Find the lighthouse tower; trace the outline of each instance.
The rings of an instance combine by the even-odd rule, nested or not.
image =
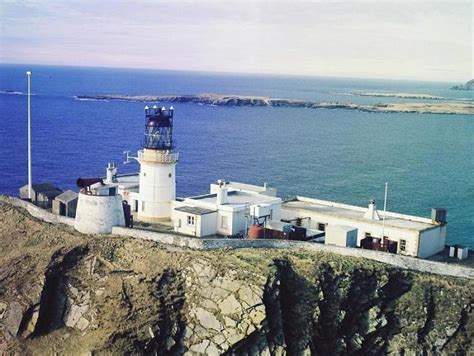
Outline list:
[[[178,158],[178,153],[174,152],[173,129],[173,118],[174,110],[172,106],[168,110],[154,106],[151,108],[145,106],[146,121],[144,139],[142,144],[143,150],[138,151],[138,160],[140,164],[138,220],[150,222],[156,222],[169,220],[171,216],[171,201],[175,200],[176,194],[176,180],[175,175]]]

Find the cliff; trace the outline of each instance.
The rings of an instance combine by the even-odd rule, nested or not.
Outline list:
[[[474,114],[474,104],[467,102],[446,101],[434,103],[397,103],[366,105],[361,105],[348,102],[317,102],[293,99],[285,99],[255,96],[212,94],[182,95],[136,95],[136,96],[117,94],[112,94],[108,95],[81,95],[76,97],[77,100],[90,100],[105,101],[114,100],[118,101],[151,102],[188,103],[192,103],[217,106],[226,106],[279,107],[317,109],[332,109],[355,110],[367,112],[425,113],[432,114],[466,114],[470,115]]]
[[[474,79],[472,79],[468,81],[463,85],[456,85],[450,88],[453,90],[474,90]]]
[[[343,257],[328,253],[293,250],[252,249],[203,251],[165,247],[149,242],[111,236],[92,236],[79,234],[69,227],[44,223],[6,202],[0,202],[0,352],[24,354],[135,353],[181,354],[186,352],[213,354],[298,354],[307,350],[317,354],[346,354],[423,353],[468,354],[473,351],[474,327],[474,281],[412,272],[359,258]]]

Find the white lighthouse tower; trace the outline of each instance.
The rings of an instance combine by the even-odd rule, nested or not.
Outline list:
[[[173,151],[175,146],[173,140],[173,118],[174,110],[172,106],[168,110],[154,106],[151,108],[145,107],[146,122],[145,127],[145,134],[143,144],[143,150],[138,151],[138,160],[140,164],[139,191],[139,202],[137,219],[142,221],[153,222],[165,221],[170,219],[171,215],[171,201],[175,200],[176,194],[176,179],[175,175],[178,158],[178,153]]]

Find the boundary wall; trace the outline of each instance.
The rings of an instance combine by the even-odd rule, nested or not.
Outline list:
[[[111,233],[115,235],[153,241],[161,244],[200,250],[251,248],[266,248],[319,251],[360,258],[364,258],[394,266],[399,268],[447,276],[474,279],[474,269],[457,265],[444,263],[387,253],[356,248],[346,248],[300,241],[276,240],[213,239],[197,238],[162,233],[151,231],[114,226]],[[69,217],[55,215],[30,203],[17,198],[0,196],[0,200],[25,209],[30,215],[47,222],[55,224],[60,223],[74,227],[74,219]]]
[[[255,248],[265,248],[286,249],[328,252],[350,257],[364,258],[391,265],[399,268],[441,275],[465,278],[474,279],[474,269],[446,263],[432,261],[406,256],[357,248],[348,248],[332,246],[316,243],[299,241],[277,240],[217,239],[211,239],[187,237],[145,230],[124,228],[115,226],[112,230],[112,234],[122,236],[145,240],[150,240],[162,244],[201,250]]]
[[[28,211],[30,215],[44,221],[55,224],[61,223],[62,224],[68,225],[73,227],[75,219],[74,218],[58,215],[52,213],[29,202],[17,198],[5,196],[0,196],[0,201],[12,204],[14,206],[23,208]]]

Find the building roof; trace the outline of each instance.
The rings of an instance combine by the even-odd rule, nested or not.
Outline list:
[[[62,193],[62,190],[56,189],[54,190],[50,190],[39,192],[39,194],[43,195],[50,199],[53,199]]]
[[[184,212],[195,215],[203,215],[213,213],[217,211],[215,210],[213,210],[199,207],[191,206],[181,206],[183,207],[178,207],[173,210]]]
[[[32,184],[32,190],[37,193],[45,196],[49,198],[49,199],[53,199],[57,196],[64,192],[52,184],[48,182],[44,183]],[[26,185],[21,188],[28,188],[28,185]]]
[[[269,190],[274,190],[274,188],[272,188],[264,186],[259,186],[245,183],[235,182],[226,182],[226,187],[230,190],[241,190],[259,193],[268,191]],[[212,184],[216,185],[216,182]]]
[[[32,184],[32,188],[35,192],[40,193],[44,191],[53,190],[59,190],[59,188],[58,188],[51,183],[47,182],[43,182],[45,183]],[[28,188],[28,186],[27,184],[22,187],[24,188]]]
[[[259,194],[253,194],[242,191],[229,191],[227,194],[228,203],[223,206],[233,206],[252,205],[256,204],[272,202],[281,199],[271,196]],[[208,194],[204,195],[187,198],[186,200],[193,200],[205,203],[217,204],[217,194]]]
[[[265,227],[272,230],[283,231],[284,227],[287,226],[292,226],[290,223],[278,221],[273,221],[267,221],[265,225]]]
[[[127,174],[117,175],[115,178],[114,182],[110,183],[106,182],[106,177],[102,177],[103,182],[107,185],[112,186],[116,186],[120,188],[129,189],[138,188],[139,186],[139,173],[130,173],[132,174]]]
[[[125,183],[138,184],[139,182],[139,173],[133,173],[129,174],[117,175],[116,178],[117,183]],[[105,180],[107,178],[104,178],[104,182]]]
[[[383,224],[383,220],[372,220],[364,218],[367,208],[314,199],[303,197],[297,197],[295,200],[284,202],[281,209],[292,210],[297,210],[301,212],[306,212],[309,214],[313,212],[318,214],[344,218],[353,220],[357,222],[381,225]],[[385,222],[385,226],[421,231],[427,229],[429,229],[437,225],[432,223],[431,219],[401,214],[390,212],[386,212]],[[383,212],[379,211],[379,215],[383,217]]]
[[[78,193],[71,190],[68,190],[64,192],[57,196],[56,197],[55,199],[64,203],[66,203],[78,198]]]

